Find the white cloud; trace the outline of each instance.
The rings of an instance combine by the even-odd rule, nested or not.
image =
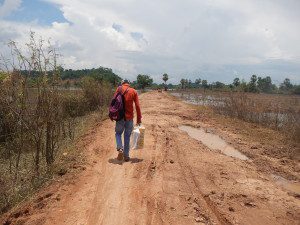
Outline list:
[[[148,73],[157,77],[156,81],[160,81],[161,74],[165,72],[170,73],[171,81],[176,82],[183,76],[201,76],[207,79],[228,81],[238,74],[242,75],[255,73],[263,75],[270,75],[278,79],[285,75],[295,78],[300,83],[300,73],[298,69],[300,62],[300,44],[299,46],[300,26],[300,6],[299,1],[295,0],[282,1],[278,0],[246,0],[242,1],[234,0],[215,0],[207,1],[189,0],[185,1],[177,0],[162,1],[158,0],[91,0],[87,1],[75,0],[47,0],[48,2],[57,4],[65,17],[70,23],[59,23],[55,22],[50,26],[41,26],[33,22],[26,24],[15,22],[0,20],[0,29],[6,32],[0,34],[0,41],[11,36],[23,43],[29,28],[56,41],[64,57],[65,67],[70,68],[95,67],[100,65],[113,68],[116,72],[131,79],[135,77],[137,73]],[[289,69],[286,64],[295,65]],[[275,69],[272,60],[278,65]],[[261,69],[267,65],[269,69]]]
[[[1,6],[0,4],[0,18],[8,15],[11,14],[11,13],[19,8],[22,2],[22,0],[4,0],[4,2]]]

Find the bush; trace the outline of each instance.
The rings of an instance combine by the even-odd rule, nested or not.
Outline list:
[[[86,99],[89,111],[90,110],[94,110],[99,109],[100,106],[108,106],[112,93],[112,88],[110,84],[105,82],[97,82],[94,78],[90,77],[84,77],[82,80],[82,87],[85,99]]]

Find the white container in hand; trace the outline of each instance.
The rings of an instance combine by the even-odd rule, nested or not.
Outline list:
[[[144,146],[144,139],[145,131],[145,127],[141,125],[134,127],[134,129],[132,133],[132,138],[131,143],[132,149],[142,149]]]
[[[133,130],[131,139],[131,143],[132,149],[137,149],[139,136],[140,136],[140,132],[138,127],[135,127]]]

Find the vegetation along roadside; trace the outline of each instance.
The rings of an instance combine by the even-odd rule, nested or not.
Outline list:
[[[59,56],[51,43],[38,39],[31,32],[30,39],[25,48],[21,48],[14,42],[10,41],[11,58],[1,58],[0,95],[0,165],[1,169],[0,180],[0,213],[4,213],[16,204],[32,194],[39,187],[56,175],[64,174],[69,161],[83,160],[77,156],[74,139],[82,134],[86,127],[92,125],[90,121],[100,120],[110,100],[113,90],[113,86],[121,79],[109,69],[101,67],[91,73],[85,73],[78,71],[77,87],[73,88],[66,88],[66,81],[62,79],[62,75],[67,76],[63,71],[59,63]]]

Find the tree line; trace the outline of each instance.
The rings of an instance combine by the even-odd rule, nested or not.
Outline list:
[[[283,93],[296,94],[300,94],[300,85],[293,85],[290,80],[291,79],[285,78],[282,83],[278,86],[273,83],[272,84],[272,80],[270,76],[262,77],[256,75],[252,75],[249,82],[244,81],[246,80],[241,80],[238,78],[234,78],[232,83],[228,84],[225,84],[221,82],[217,81],[218,82],[212,82],[210,85],[206,80],[196,79],[196,80],[193,86],[193,83],[192,86],[197,88],[201,87],[205,89],[215,89],[224,90],[237,91],[257,93],[261,92],[264,93]]]
[[[121,81],[121,77],[114,73],[111,68],[107,68],[103,67],[87,69],[80,69],[76,70],[72,69],[65,69],[59,65],[56,70],[60,77],[60,81],[59,85],[66,88],[73,87],[80,87],[82,84],[81,80],[85,77],[89,77],[93,79],[98,82],[106,82],[111,84],[115,86]],[[39,78],[42,74],[39,70],[28,70],[20,70],[20,75],[27,76],[28,80],[28,84],[33,87],[37,85]],[[7,73],[0,71],[0,81],[6,77]],[[51,76],[53,72],[48,70],[47,75]]]
[[[257,93],[261,92],[264,93],[283,93],[296,94],[300,94],[300,85],[292,84],[289,78],[285,78],[282,83],[278,86],[273,83],[270,76],[262,77],[256,75],[252,75],[249,82],[247,82],[238,78],[234,78],[232,83],[228,84],[223,83],[218,81],[210,83],[209,84],[207,80],[198,78],[193,82],[190,80],[185,79],[181,79],[180,84],[180,88],[184,89],[189,88],[198,88],[209,89],[213,90],[213,89],[229,91],[237,91]]]
[[[135,80],[131,82],[132,86],[138,89],[143,89],[147,88],[156,89],[192,89],[201,88],[205,90],[238,91],[256,93],[275,93],[296,94],[300,94],[300,85],[292,84],[289,78],[285,78],[279,86],[274,84],[270,76],[263,77],[255,75],[252,75],[249,82],[239,78],[234,78],[232,82],[228,84],[218,81],[209,83],[206,79],[197,78],[193,81],[190,79],[186,79],[182,78],[178,84],[166,83],[169,79],[169,75],[166,73],[162,74],[162,83],[158,84],[153,82],[153,78],[149,75],[143,74],[138,74]],[[61,85],[66,88],[73,87],[81,87],[83,78],[88,77],[92,78],[98,82],[107,82],[114,86],[118,85],[121,81],[121,77],[114,73],[112,69],[103,67],[88,69],[80,69],[78,70],[68,69],[58,66],[57,71],[59,72],[61,80]],[[37,78],[39,77],[39,71],[31,71],[29,78],[31,85],[36,85]],[[0,82],[6,75],[0,72]],[[20,72],[24,75],[30,72],[23,70]]]
[[[210,83],[205,79],[198,78],[193,81],[190,79],[186,79],[182,78],[179,83],[175,85],[171,83],[167,84],[169,77],[165,72],[162,76],[163,83],[159,84],[153,82],[153,80],[150,75],[138,74],[136,81],[132,81],[132,85],[137,88],[144,89],[147,87],[154,89],[192,89],[201,88],[205,90],[237,91],[256,93],[273,93],[296,94],[300,94],[300,85],[292,84],[289,78],[285,78],[279,86],[273,83],[270,76],[263,77],[255,75],[252,75],[249,82],[247,82],[238,78],[233,79],[232,83],[228,84],[223,83],[219,81],[214,82]]]

